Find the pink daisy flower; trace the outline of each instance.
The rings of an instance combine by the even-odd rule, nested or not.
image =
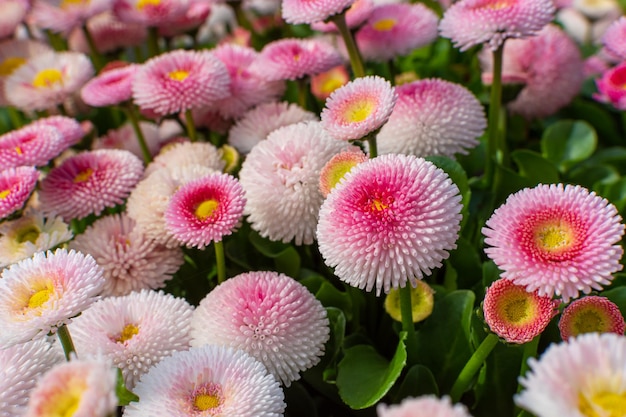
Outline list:
[[[350,81],[350,77],[346,68],[344,65],[339,65],[329,70],[311,77],[311,93],[319,100],[326,101],[333,91],[346,84]]]
[[[92,144],[92,149],[122,149],[130,152],[139,158],[144,158],[134,129],[131,123],[127,122],[118,128],[107,131],[105,135],[95,139]],[[150,122],[140,121],[139,125],[147,145],[149,152],[153,156],[158,153],[161,146],[161,139],[159,131],[159,126]]]
[[[189,4],[189,0],[113,0],[113,11],[118,18],[123,22],[138,23],[148,26],[156,27],[171,24],[186,15]]]
[[[15,211],[22,208],[35,188],[40,173],[33,167],[21,166],[23,167],[11,168],[0,171],[0,219],[7,217]]]
[[[166,226],[170,233],[183,244],[187,246],[202,249],[214,241],[221,241],[223,237],[231,234],[242,218],[245,202],[243,190],[237,179],[227,174],[216,173],[190,182],[180,187],[171,198],[165,213]]]
[[[190,0],[186,13],[169,23],[168,24],[159,26],[159,35],[164,37],[171,38],[177,35],[182,35],[192,31],[202,25],[207,19],[211,12],[212,6],[210,2],[206,2],[206,0]]]
[[[462,0],[453,4],[444,14],[439,26],[441,36],[451,39],[456,47],[464,51],[475,45],[487,43],[492,50],[496,50],[506,39],[533,36],[554,18],[555,8],[552,0]]]
[[[82,26],[86,21],[89,18],[107,10],[111,7],[113,0],[38,0],[33,2],[33,7],[29,15],[35,26],[56,32],[69,33],[73,28]]]
[[[41,166],[47,165],[51,159],[57,156],[65,149],[60,131],[50,125],[34,124],[12,131],[0,136],[0,170],[4,170],[9,168],[13,168],[24,165]]]
[[[29,40],[18,40],[12,39],[0,42],[0,105],[7,105],[9,104],[5,97],[4,88],[4,80],[12,74],[20,67],[26,63],[30,58],[47,52],[51,52],[52,48],[45,43]]]
[[[431,9],[419,3],[414,4],[398,3],[380,5],[375,8],[364,25],[358,31],[354,37],[364,59],[369,61],[384,62],[391,60],[397,56],[407,55],[413,50],[427,45],[435,41],[438,36],[438,17]]]
[[[350,5],[345,14],[346,23],[349,29],[356,29],[368,19],[375,7],[373,0],[356,0]],[[313,30],[327,33],[330,32],[334,33],[338,31],[336,24],[333,22],[317,21],[310,25]]]
[[[136,222],[126,214],[103,217],[97,220],[69,244],[70,248],[92,256],[103,269],[106,282],[101,293],[106,296],[113,296],[127,295],[133,291],[162,288],[183,263],[183,254],[180,248],[167,248],[142,234],[136,226]]]
[[[335,268],[335,276],[351,285],[369,291],[376,287],[377,296],[383,289],[386,294],[392,288],[404,287],[408,283],[415,287],[417,280],[430,273],[435,268],[441,267],[443,261],[456,246],[460,226],[462,206],[458,188],[443,171],[431,163],[413,156],[397,155],[383,155],[358,165],[345,175],[328,196],[320,209],[317,236],[320,252],[328,266]]]
[[[46,335],[47,333],[56,331],[57,327],[69,323],[71,319],[82,312],[96,300],[104,284],[103,272],[92,257],[73,251],[58,249],[54,252],[38,252],[31,258],[26,259],[3,270],[0,281],[0,318],[3,324],[3,330],[0,336],[0,346],[4,348]]]
[[[314,0],[310,1],[294,0],[284,0],[281,4],[282,17],[286,22],[291,24],[312,23],[325,20],[332,16],[341,12],[353,4],[356,0]]]
[[[40,125],[53,127],[59,131],[61,136],[63,146],[60,148],[59,153],[68,148],[79,143],[88,132],[83,124],[80,123],[75,119],[71,117],[57,115],[38,119],[30,124],[30,126],[40,126]]]
[[[286,386],[300,377],[299,373],[317,364],[324,353],[324,346],[329,337],[329,324],[324,307],[304,286],[286,275],[268,271],[259,271],[241,274],[222,283],[207,295],[200,303],[193,315],[191,324],[192,346],[199,346],[209,344],[223,345],[243,350],[263,363],[269,371]]]
[[[186,141],[165,146],[161,151],[147,167],[144,174],[145,179],[154,172],[161,169],[166,169],[172,171],[184,166],[199,165],[205,167],[213,171],[222,171],[224,167],[225,163],[221,158],[218,149],[212,144],[208,142],[192,142]]]
[[[266,81],[259,70],[252,65],[259,55],[254,49],[232,44],[225,44],[216,48],[213,53],[225,64],[230,75],[230,93],[227,97],[217,101],[214,106],[220,114],[227,118],[237,118],[241,116],[248,110],[258,104],[278,99],[283,95],[286,87],[284,81]]]
[[[132,87],[134,101],[143,110],[148,110],[160,115],[165,115],[183,112],[189,109],[209,106],[229,95],[230,78],[226,66],[209,51],[192,51],[177,50],[163,54],[151,59],[141,66],[135,75]]]
[[[395,105],[397,98],[395,90],[387,80],[378,76],[367,76],[358,78],[335,90],[329,97],[321,114],[321,123],[324,129],[335,139],[346,140],[356,140],[361,139],[380,128],[389,118]]]
[[[482,307],[485,320],[491,331],[508,343],[521,344],[529,342],[544,331],[553,317],[557,314],[560,301],[554,300],[547,296],[540,296],[536,292],[529,292],[523,287],[515,284],[507,279],[498,279],[487,289]]]
[[[602,42],[607,51],[614,56],[618,57],[622,60],[626,60],[626,17],[623,16],[611,24],[602,37]]]
[[[125,408],[123,417],[144,417],[150,415],[160,415],[181,416],[202,415],[250,417],[282,417],[285,409],[284,396],[279,384],[261,363],[242,351],[220,346],[210,345],[183,351],[175,352],[172,356],[165,358],[144,375],[133,391],[140,397],[140,402],[133,402]]]
[[[302,108],[295,103],[281,102],[271,102],[258,105],[253,109],[245,113],[242,118],[238,120],[228,133],[228,143],[237,149],[240,153],[245,154],[249,153],[256,144],[266,139],[269,134],[278,128],[301,122],[318,120],[317,116],[313,113]]]
[[[118,401],[116,394],[116,373],[112,368],[109,363],[96,360],[85,360],[73,359],[72,361],[58,364],[54,367],[41,378],[33,390],[24,417],[60,416],[67,415],[71,412],[72,416],[106,417],[115,414]]]
[[[392,405],[378,404],[377,409],[377,417],[472,417],[463,404],[452,404],[449,397],[438,398],[432,395],[414,398],[410,397],[404,399],[400,404]]]
[[[504,50],[503,63],[503,82],[507,83],[507,78],[511,79],[513,83],[524,83],[525,85],[518,95],[516,99],[507,105],[508,109],[513,113],[521,115],[528,119],[545,117],[553,114],[571,102],[578,94],[585,78],[584,71],[584,63],[578,46],[568,35],[555,25],[548,25],[533,37],[526,39],[511,39]],[[492,77],[492,54],[484,49],[480,55],[483,72],[483,82],[490,84]],[[549,53],[550,59],[544,59]],[[562,70],[568,68],[567,72]]]
[[[42,207],[46,213],[55,213],[61,216],[64,220],[68,221],[74,218],[83,218],[91,214],[99,215],[107,207],[113,207],[118,204],[122,204],[133,188],[140,179],[143,172],[143,163],[139,158],[127,151],[119,150],[97,150],[82,152],[65,160],[61,165],[51,170],[41,183],[39,196]]]
[[[442,155],[452,157],[456,154],[467,154],[468,150],[479,144],[477,138],[482,135],[487,125],[484,108],[475,96],[462,85],[438,79],[423,79],[396,87],[398,99],[389,120],[382,128],[377,136],[377,141],[379,154],[400,153],[424,157],[434,155]]]
[[[626,110],[626,91],[623,87],[626,83],[626,62],[624,62],[603,73],[600,79],[596,80],[596,84],[599,92],[592,97],[601,102],[609,103],[618,110]]]
[[[87,23],[87,27],[99,53],[104,54],[111,53],[123,48],[145,45],[147,37],[147,29],[145,25],[137,23],[122,22],[110,11],[106,11],[88,19]],[[84,33],[81,29],[75,28],[71,33],[68,39],[68,43],[70,50],[86,53],[90,53],[90,48],[86,39]]]
[[[87,104],[94,107],[102,107],[116,105],[132,99],[132,91],[131,87],[133,78],[139,67],[138,65],[130,64],[102,72],[84,85],[81,91],[81,98]]]
[[[4,82],[5,97],[9,103],[24,111],[46,110],[62,103],[80,90],[83,85],[93,76],[94,70],[90,60],[85,54],[73,52],[48,52],[31,58],[12,73]]]
[[[606,200],[580,186],[557,184],[543,185],[532,188],[527,188],[509,196],[504,204],[495,211],[482,230],[488,247],[485,252],[503,272],[502,276],[531,291],[537,290],[540,296],[561,296],[566,303],[570,298],[577,298],[580,292],[587,294],[593,289],[600,290],[612,280],[612,274],[623,268],[619,261],[624,251],[619,244],[625,229],[616,208]]]
[[[607,298],[598,296],[588,296],[574,301],[565,308],[560,318],[558,326],[562,339],[566,341],[572,337],[585,333],[595,332],[600,333],[615,333],[619,335],[623,335],[626,328],[626,324],[618,306]]]
[[[324,199],[318,187],[320,173],[325,164],[337,153],[347,148],[349,144],[331,138],[317,122],[306,122],[287,126],[276,130],[253,148],[244,161],[239,175],[241,184],[245,190],[246,204],[244,211],[252,228],[263,236],[275,241],[288,242],[294,240],[296,245],[310,244],[314,241],[319,209]]]
[[[188,350],[190,346],[190,324],[193,311],[193,307],[183,299],[161,292],[144,290],[120,297],[111,297],[98,301],[74,320],[69,327],[77,350],[82,356],[95,357],[101,354],[113,362],[113,365],[121,369],[126,387],[132,389],[141,377],[153,366],[166,357],[177,351]]]
[[[514,397],[515,403],[538,417],[569,416],[618,416],[623,414],[623,397],[626,384],[626,374],[624,370],[626,347],[626,337],[612,333],[588,333],[558,344],[551,344],[538,360],[534,358],[529,359],[530,370],[520,379],[520,384],[524,389]]]
[[[288,38],[269,42],[262,50],[255,64],[262,76],[271,81],[282,80],[295,80],[302,77],[314,75],[328,70],[342,63],[341,54],[329,43],[319,39],[302,39]]]
[[[320,173],[320,190],[325,198],[330,192],[349,171],[357,165],[368,160],[368,156],[361,151],[357,146],[353,149],[347,149],[333,156],[322,169]]]
[[[0,39],[13,36],[17,27],[21,24],[30,8],[31,5],[29,0],[6,0],[2,2],[3,12],[0,16]]]
[[[18,417],[24,415],[29,397],[39,378],[56,364],[64,362],[65,358],[59,349],[54,349],[52,345],[46,338],[42,337],[0,350],[0,369],[2,369],[2,378],[0,382],[0,402],[2,406],[1,417]]]

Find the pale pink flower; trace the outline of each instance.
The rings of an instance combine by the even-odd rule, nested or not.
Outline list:
[[[247,272],[230,278],[211,291],[200,303],[193,315],[191,325],[192,345],[197,346],[217,344],[243,350],[264,364],[269,371],[286,386],[300,378],[300,373],[317,364],[324,353],[324,345],[329,337],[329,324],[324,307],[306,287],[286,275],[268,271]]]
[[[161,151],[147,167],[144,174],[145,179],[154,172],[161,169],[166,169],[172,171],[184,166],[199,165],[205,167],[213,171],[221,171],[224,167],[225,163],[221,158],[218,149],[212,144],[208,142],[193,142],[185,141],[165,146]]]
[[[462,205],[459,190],[445,172],[421,158],[396,154],[380,156],[357,165],[345,175],[330,193],[320,209],[317,236],[320,251],[327,265],[333,268],[336,276],[353,286],[370,291],[375,287],[377,294],[410,284],[415,287],[417,280],[442,266],[442,262],[456,246],[460,226]]]
[[[140,66],[133,64],[128,65],[122,66],[106,71],[102,72],[97,76],[93,78],[84,85],[81,90],[81,98],[87,104],[94,107],[102,107],[116,105],[132,99],[132,79]]]
[[[9,104],[5,97],[4,88],[4,80],[24,64],[32,57],[48,52],[52,51],[51,47],[41,42],[30,40],[20,40],[10,39],[0,43],[0,105],[7,105]]]
[[[592,97],[599,101],[609,103],[617,109],[620,110],[626,110],[626,88],[623,87],[626,85],[626,61],[610,69],[603,73],[600,79],[596,80],[596,84],[599,92]]]
[[[580,292],[587,294],[593,289],[600,290],[613,279],[612,274],[622,269],[620,262],[623,250],[619,243],[624,232],[624,227],[616,208],[605,199],[579,186],[558,184],[546,185],[541,184],[533,188],[527,188],[509,196],[504,204],[495,211],[482,230],[485,237],[486,253],[503,272],[502,276],[531,291],[537,290],[540,296],[561,296],[565,302],[579,296]]]
[[[602,37],[602,42],[605,48],[613,55],[620,58],[622,60],[626,60],[626,17],[623,16],[611,24]]]
[[[623,335],[626,328],[626,323],[618,306],[607,298],[599,296],[588,296],[574,301],[563,310],[558,326],[560,333],[562,339],[566,341],[570,338],[585,333],[595,332],[600,333],[605,333],[609,332]]]
[[[121,22],[112,12],[107,11],[90,18],[87,22],[87,27],[99,53],[104,54],[116,51],[123,48],[138,46],[145,44],[147,37],[147,29],[145,25],[139,23]],[[83,31],[79,28],[75,28],[71,33],[68,40],[70,50],[86,53],[90,53],[90,48]]]
[[[340,140],[351,140],[362,139],[382,126],[389,118],[395,105],[397,98],[395,90],[387,80],[378,76],[368,76],[358,78],[335,90],[326,101],[325,107],[321,114],[321,123],[324,129],[333,137]]]
[[[21,24],[30,8],[31,8],[30,0],[4,0],[2,3],[2,13],[0,16],[0,39],[13,36],[17,27]]]
[[[0,171],[0,219],[5,218],[17,210],[22,208],[34,190],[40,173],[34,167],[22,166],[23,167],[11,168]]]
[[[311,23],[325,20],[330,17],[341,12],[352,5],[355,0],[292,0],[283,0],[281,6],[282,16],[285,21],[292,24]]]
[[[85,135],[89,134],[89,129],[84,124],[80,123],[74,118],[60,115],[46,117],[40,118],[31,123],[29,126],[37,126],[41,125],[46,126],[50,126],[56,129],[60,132],[63,146],[61,149],[64,150],[79,143]]]
[[[432,395],[428,395],[415,398],[411,397],[405,398],[400,404],[392,405],[379,404],[376,409],[378,417],[471,417],[465,406],[461,404],[452,404],[449,397],[438,398]]]
[[[356,0],[350,5],[345,14],[346,23],[349,29],[356,29],[362,25],[368,18],[376,6],[372,0]],[[312,30],[323,32],[338,32],[335,22],[317,21],[310,24]]]
[[[100,13],[110,9],[113,0],[37,0],[33,2],[33,7],[29,16],[35,26],[46,29],[67,34],[75,27],[79,27],[85,24],[87,19]]]
[[[33,124],[11,131],[0,136],[0,170],[26,165],[37,166],[42,166],[46,165],[55,157],[65,150],[63,139],[59,130],[49,125],[37,124]]]
[[[171,24],[184,16],[187,12],[189,5],[189,0],[113,0],[113,12],[121,21],[131,23],[139,23],[148,26],[161,26]]]
[[[212,3],[205,0],[189,0],[189,4],[185,13],[172,21],[164,25],[160,25],[158,31],[160,36],[171,38],[177,35],[181,35],[192,31],[196,29],[206,21],[211,12],[212,7]]]
[[[339,65],[329,70],[311,77],[311,93],[319,100],[326,101],[333,91],[346,84],[350,81],[350,77],[346,68],[344,65]]]
[[[138,141],[134,128],[130,122],[126,122],[121,127],[107,131],[105,135],[95,139],[92,144],[92,149],[120,149],[129,151],[139,158],[143,158],[143,154]],[[153,123],[145,121],[140,121],[139,125],[149,151],[152,156],[156,155],[159,151],[161,144],[161,138],[159,132],[159,126]]]
[[[105,208],[114,206],[123,203],[143,174],[143,163],[139,158],[127,151],[103,149],[99,150],[82,152],[65,160],[60,166],[53,168],[41,182],[39,196],[43,211],[60,215],[64,220],[68,221],[74,218],[83,218],[91,214],[99,215]]]

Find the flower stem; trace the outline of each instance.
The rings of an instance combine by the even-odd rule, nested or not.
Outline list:
[[[342,37],[346,46],[349,56],[353,73],[355,78],[361,77],[365,77],[365,72],[362,57],[351,32],[347,25],[345,17],[345,11],[342,12],[331,17],[330,19],[334,22]]]
[[[523,355],[520,370],[519,376],[522,378],[529,368],[528,359],[536,356],[540,337],[542,335],[537,335],[534,339],[524,345]],[[517,392],[520,392],[523,386],[519,385],[518,386]]]
[[[489,355],[498,342],[498,338],[494,333],[489,333],[468,361],[454,383],[450,393],[450,397],[453,402],[458,402],[463,394],[468,388],[474,376],[482,366]]]
[[[407,334],[406,342],[407,358],[407,367],[417,364],[417,342],[412,312],[411,285],[407,282],[405,286],[399,289],[400,295],[400,303],[402,322],[402,328]]]
[[[215,241],[214,243],[216,259],[217,269],[218,284],[219,284],[225,281],[226,277],[225,263],[225,259],[223,241]]]
[[[71,353],[76,353],[75,349],[69,330],[65,324],[58,327],[57,334],[63,348],[66,360],[69,362]]]
[[[146,165],[152,161],[152,157],[146,142],[142,130],[141,130],[137,114],[136,114],[133,106],[134,105],[130,104],[125,108],[128,119],[132,126],[136,136],[143,155],[144,161]]]
[[[367,136],[367,139],[369,147],[369,158],[372,159],[376,157],[378,153],[377,146],[376,134],[373,132]]]
[[[307,80],[305,77],[302,77],[296,80],[298,92],[298,105],[304,109],[308,108],[307,107],[307,95],[308,91]]]
[[[185,121],[187,133],[192,143],[197,141],[197,132],[195,126],[191,109],[187,109],[185,112]]]
[[[493,78],[491,87],[489,109],[488,133],[487,152],[485,172],[485,178],[488,186],[492,186],[495,168],[495,164],[500,164],[502,160],[504,152],[503,146],[498,137],[500,112],[502,96],[502,66],[504,45],[504,41],[493,53]]]
[[[148,48],[148,54],[149,58],[159,55],[160,51],[158,41],[158,28],[152,26],[148,28],[148,38],[147,42]]]
[[[100,71],[104,67],[104,63],[102,55],[100,54],[98,50],[95,42],[86,24],[82,26],[83,33],[86,39],[90,50],[91,56],[96,73]]]

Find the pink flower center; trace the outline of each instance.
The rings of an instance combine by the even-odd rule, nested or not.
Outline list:
[[[197,206],[194,211],[195,216],[200,220],[203,221],[212,216],[215,212],[219,206],[219,202],[216,200],[211,198],[201,202]]]
[[[384,32],[392,30],[395,26],[397,22],[397,20],[392,18],[386,18],[376,21],[372,26],[373,28],[378,31]]]
[[[531,256],[548,261],[559,262],[572,259],[578,254],[585,239],[585,228],[583,223],[574,213],[566,212],[559,208],[542,211],[532,214],[522,221],[520,232],[521,245]]]
[[[32,82],[32,85],[37,88],[50,88],[57,84],[63,85],[63,75],[60,70],[53,68],[48,68],[40,71],[36,74]]]
[[[369,211],[373,213],[383,213],[393,204],[394,200],[393,196],[375,196],[370,198],[368,202],[369,204]]]
[[[224,399],[221,385],[214,383],[209,383],[197,388],[196,388],[192,394],[191,399],[192,408],[195,412],[200,411],[208,412],[208,415],[216,415],[220,413]]]
[[[8,77],[16,70],[26,62],[26,59],[18,57],[9,57],[0,63],[0,77]]]

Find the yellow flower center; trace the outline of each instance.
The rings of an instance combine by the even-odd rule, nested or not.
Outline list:
[[[18,57],[9,57],[0,63],[0,77],[8,77],[16,70],[26,62],[26,59]]]
[[[23,243],[27,241],[34,243],[36,242],[40,234],[40,230],[36,227],[31,225],[21,230],[17,230],[16,241],[19,243]]]
[[[220,404],[220,399],[217,395],[203,394],[198,394],[194,399],[193,403],[195,408],[201,411],[212,409],[218,407]]]
[[[527,292],[522,288],[511,288],[499,295],[499,299],[496,307],[499,317],[508,324],[514,326],[523,326],[533,322],[537,317],[537,307],[533,299],[533,295]]]
[[[90,0],[62,0],[60,4],[61,8],[65,9],[72,6],[86,5],[89,4]]]
[[[49,286],[41,290],[37,291],[31,295],[28,301],[28,308],[35,309],[40,307],[49,300],[54,291],[52,287]]]
[[[384,32],[389,31],[394,28],[397,22],[395,19],[389,18],[384,18],[386,19],[381,19],[377,21],[373,24],[373,28],[378,31]]]
[[[131,339],[137,334],[139,333],[139,327],[138,327],[133,324],[129,324],[124,327],[124,328],[119,336],[117,337],[116,342],[121,343],[123,343]]]
[[[196,208],[194,212],[195,215],[199,220],[203,221],[212,216],[217,208],[219,207],[219,202],[214,199],[209,199],[200,203]]]
[[[335,164],[329,172],[328,181],[328,186],[331,191],[339,182],[352,168],[358,164],[358,162],[354,160],[346,160]],[[378,204],[382,205],[384,204],[375,201],[371,203],[375,206]]]
[[[22,155],[23,153],[23,152],[20,146],[16,146],[14,149],[15,151],[18,155]]]
[[[362,121],[368,118],[373,112],[375,108],[375,103],[371,100],[362,100],[354,102],[345,109],[345,121],[352,123],[357,123]]]
[[[600,315],[595,311],[581,311],[577,316],[573,326],[575,330],[576,334],[588,333],[593,332],[601,332],[605,331],[606,326],[604,321]]]
[[[87,168],[76,175],[73,181],[75,183],[80,183],[85,182],[90,178],[93,173],[93,171],[91,168]]]
[[[0,199],[4,200],[5,199],[11,194],[11,190],[9,189],[5,189],[7,190],[0,191]]]
[[[37,88],[49,88],[57,84],[63,84],[63,77],[62,73],[58,69],[52,68],[48,68],[40,71],[36,74],[32,82],[32,85]]]
[[[534,234],[535,242],[540,249],[549,252],[558,252],[568,248],[572,245],[574,240],[573,231],[566,224],[559,222],[549,222],[543,224],[536,228]]]
[[[159,0],[139,0],[136,5],[136,8],[139,10],[143,10],[145,7],[150,6],[156,6],[160,5],[161,1]]]
[[[169,77],[173,80],[180,82],[184,81],[189,75],[189,71],[180,70],[176,70],[169,73],[168,74]]]
[[[322,93],[329,94],[331,93],[340,87],[343,86],[343,79],[342,79],[332,76],[325,79],[324,80],[321,86]]]
[[[379,199],[373,199],[370,205],[372,211],[376,211],[379,212],[383,211],[389,207],[389,204],[385,204],[384,202]]]
[[[69,381],[63,381],[61,385],[55,386],[56,392],[51,393],[40,414],[52,417],[71,417],[75,415],[80,405],[84,393],[86,389],[86,385],[84,380],[80,376],[76,375],[77,376],[71,376]]]
[[[579,410],[585,417],[621,417],[626,415],[626,393],[619,394],[608,392],[604,392],[593,395],[590,399],[582,394],[579,395]]]
[[[516,323],[523,322],[528,316],[528,300],[524,298],[518,298],[520,299],[511,300],[504,308],[506,318],[509,322]]]

